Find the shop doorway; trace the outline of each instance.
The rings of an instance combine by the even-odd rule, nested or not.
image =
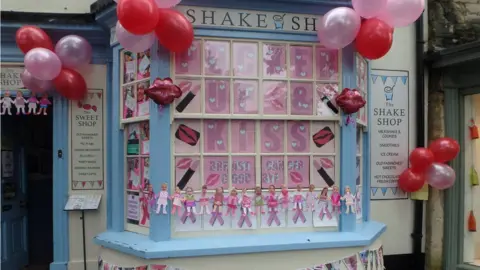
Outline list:
[[[49,104],[46,116],[43,111],[39,114],[17,115],[15,106],[12,106],[12,115],[1,115],[2,178],[2,258],[1,269],[7,269],[16,270],[20,269],[49,270],[49,265],[53,260],[53,217],[52,213],[53,205],[53,156],[52,152],[53,136],[53,125],[52,108]]]

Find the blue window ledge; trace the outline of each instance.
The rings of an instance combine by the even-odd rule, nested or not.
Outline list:
[[[135,256],[146,259],[158,259],[202,256],[236,254],[263,252],[288,251],[296,250],[319,249],[342,248],[348,247],[367,246],[374,242],[386,229],[386,225],[378,222],[369,221],[362,224],[358,224],[355,232],[321,232],[268,234],[220,236],[195,238],[185,238],[173,239],[168,241],[156,242],[150,240],[148,236],[130,232],[111,232],[107,231],[96,236],[94,240],[95,243],[104,247]]]

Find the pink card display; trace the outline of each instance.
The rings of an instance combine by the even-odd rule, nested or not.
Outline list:
[[[201,75],[201,40],[194,40],[191,46],[186,52],[180,53],[175,54],[175,73],[180,74]]]
[[[284,152],[284,121],[261,121],[260,127],[261,147],[261,153],[279,153]]]
[[[143,121],[145,122],[140,122],[140,153],[143,155],[148,155],[150,154],[149,145],[149,134],[150,132],[149,121]]]
[[[284,180],[285,174],[284,176],[285,171],[284,164],[284,156],[261,156],[261,169],[262,185],[262,189],[267,189],[270,185],[274,185],[276,188],[280,188],[282,184],[286,183]]]
[[[310,122],[308,121],[289,121],[287,125],[287,152],[292,153],[303,153],[310,152]]]
[[[145,81],[137,84],[137,116],[142,116],[149,115],[149,98],[144,93],[145,90],[149,88],[150,84],[149,81]]]
[[[224,120],[203,120],[204,128],[204,143],[203,145],[205,153],[228,153],[228,121]]]
[[[356,59],[356,82],[358,90],[365,92],[366,92],[367,88],[367,75],[368,71],[367,66],[367,62],[362,57],[357,54]]]
[[[312,83],[296,82],[290,82],[291,104],[291,115],[312,115],[313,111],[313,87]]]
[[[258,81],[250,80],[234,80],[234,100],[233,109],[235,114],[258,114]]]
[[[149,172],[150,164],[150,158],[148,157],[146,157],[141,159],[141,163],[142,179],[141,184],[142,182],[142,186],[149,185],[150,183],[150,170]]]
[[[222,187],[227,190],[228,186],[228,176],[229,172],[228,157],[226,156],[206,156],[202,159],[204,159],[204,173],[205,185],[207,185],[208,189],[214,189],[218,187]]]
[[[233,45],[233,66],[234,76],[254,77],[258,77],[258,44],[254,43],[234,42]]]
[[[303,187],[308,187],[310,183],[310,160],[309,156],[287,156],[287,164],[288,186],[289,188],[293,188],[299,185]]]
[[[231,169],[232,171],[232,186],[239,190],[244,189],[242,188],[253,189],[256,183],[255,162],[255,157],[251,156],[233,156],[232,159]]]
[[[123,83],[127,83],[130,82],[135,81],[136,77],[136,63],[137,63],[136,59],[137,55],[134,53],[128,51],[124,51],[123,54]]]
[[[263,113],[266,114],[286,114],[287,110],[287,83],[282,81],[263,81]]]
[[[175,179],[177,184],[182,180],[182,183],[187,182],[186,186],[191,187],[195,190],[201,190],[201,185],[200,176],[201,174],[200,169],[200,157],[175,157]],[[162,182],[169,182],[165,178]]]
[[[150,49],[149,49],[144,52],[138,53],[137,56],[137,80],[140,80],[145,79],[150,77],[150,66],[151,60]]]
[[[137,114],[137,101],[135,87],[134,85],[131,85],[123,87],[123,118],[125,119],[135,117]]]
[[[175,103],[176,107],[176,111],[180,113],[202,113],[201,104],[201,80],[177,79],[178,85],[182,91],[182,98],[176,99]]]
[[[321,47],[316,47],[316,80],[338,80],[339,78],[338,74],[339,72],[338,50],[333,49],[329,49]]]
[[[209,79],[211,80],[205,80],[205,112],[215,114],[226,114],[230,113],[230,82],[227,80],[215,80]]]
[[[141,188],[142,184],[142,178],[140,162],[140,158],[136,157],[134,158],[127,158],[127,189],[132,190],[138,190]]]
[[[317,110],[316,114],[320,116],[334,116],[337,114],[329,107],[328,103],[334,104],[333,106],[338,108],[335,101],[336,96],[338,92],[338,84],[333,84],[327,83],[323,84],[319,82],[316,86],[316,100]]]
[[[255,121],[243,120],[232,120],[231,123],[231,153],[255,153],[255,131],[256,127],[255,125]]]
[[[309,46],[290,46],[290,77],[297,79],[313,79],[313,48]]]
[[[226,76],[230,74],[230,43],[222,41],[205,41],[204,50],[204,71],[206,75],[221,75]]]
[[[334,122],[326,122],[312,121],[311,133],[312,143],[311,148],[312,148],[311,152],[328,154],[335,153],[335,127]]]
[[[262,52],[263,62],[263,77],[280,77],[285,78],[287,74],[286,69],[286,46],[278,44],[264,44]]]
[[[201,122],[197,120],[175,120],[175,131],[176,129],[175,136],[174,145],[175,153],[200,153],[200,144],[198,141],[194,142],[191,141],[189,136],[184,136],[179,133],[183,131],[182,130],[186,129],[192,132],[188,133],[195,133],[200,134],[201,128]]]
[[[313,159],[312,177],[310,183],[315,185],[317,187],[333,186],[335,183],[335,157],[331,156],[314,156]]]
[[[361,155],[361,136],[363,135],[362,132],[361,128],[357,128],[356,137],[356,153],[357,155]]]

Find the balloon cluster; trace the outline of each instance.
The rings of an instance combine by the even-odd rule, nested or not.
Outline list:
[[[35,26],[22,26],[16,33],[16,43],[19,48],[25,55],[24,59],[25,69],[21,75],[21,79],[25,87],[35,93],[42,93],[47,91],[54,87],[62,95],[66,98],[72,100],[79,100],[83,99],[87,91],[87,85],[82,75],[75,70],[89,64],[91,60],[92,52],[92,48],[88,41],[82,37],[75,35],[68,35],[59,40],[54,48],[51,38],[43,30]]]
[[[116,36],[119,43],[127,50],[138,53],[147,50],[152,46],[155,40],[156,35],[161,45],[173,52],[182,52],[188,50],[193,41],[194,35],[193,26],[182,13],[171,8],[179,4],[181,0],[117,0],[117,13],[118,21],[116,27]]]
[[[421,15],[424,9],[424,0],[352,0],[353,9],[346,7],[340,7],[332,10],[325,14],[319,22],[317,29],[318,38],[325,47],[333,49],[341,49],[354,42],[357,50],[362,56],[368,59],[378,59],[386,55],[392,46],[393,38],[393,28],[407,26],[417,20]]]
[[[414,192],[420,190],[424,185],[426,183],[433,187],[441,190],[449,188],[453,186],[455,182],[455,171],[445,163],[451,161],[458,155],[460,148],[458,142],[450,138],[440,138],[431,143],[428,148],[417,148],[412,151],[409,158],[411,166],[400,174],[398,182],[399,188],[406,192]]]

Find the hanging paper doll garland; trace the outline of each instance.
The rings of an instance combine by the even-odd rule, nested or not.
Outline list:
[[[23,90],[11,91],[7,90],[5,91],[1,91],[1,96],[0,100],[1,108],[0,115],[47,115],[47,110],[48,106],[52,104],[47,93],[38,96],[34,94],[28,90]],[[13,104],[16,110],[12,112]]]

